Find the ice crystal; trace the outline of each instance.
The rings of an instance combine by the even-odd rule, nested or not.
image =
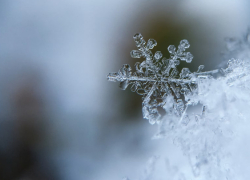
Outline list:
[[[161,179],[165,178],[183,180],[197,178],[203,180],[230,180],[239,179],[239,174],[235,177],[234,172],[235,168],[234,163],[229,160],[231,150],[229,146],[235,136],[243,129],[238,126],[250,117],[249,111],[250,101],[250,66],[249,55],[250,43],[249,39],[250,35],[245,36],[243,40],[233,40],[239,44],[234,46],[233,51],[237,51],[238,55],[244,55],[242,59],[231,58],[228,62],[226,68],[216,69],[211,71],[201,72],[205,68],[201,64],[196,72],[192,72],[187,68],[183,68],[179,74],[177,68],[181,60],[188,64],[192,61],[193,55],[185,50],[190,46],[187,40],[182,40],[177,48],[171,44],[168,48],[170,58],[165,58],[160,51],[155,51],[154,55],[150,49],[154,48],[157,44],[156,40],[150,39],[146,42],[140,34],[136,34],[134,37],[138,50],[131,51],[131,56],[135,58],[142,58],[146,59],[141,63],[135,63],[135,71],[133,74],[131,67],[126,64],[116,73],[110,73],[107,77],[109,81],[120,81],[120,86],[124,91],[131,83],[131,90],[143,96],[142,108],[144,118],[148,119],[151,124],[158,123],[159,131],[152,137],[155,139],[166,137],[179,147],[187,158],[192,171],[192,177],[188,172],[182,171],[177,168],[169,168],[158,176],[154,171],[158,170],[158,166],[157,161],[152,161],[142,180],[149,179]],[[201,112],[197,113],[192,113],[188,112],[188,107],[194,105],[201,106]],[[158,109],[160,107],[166,111],[166,115],[161,119]]]
[[[150,38],[147,43],[139,32],[133,37],[138,50],[132,50],[130,54],[132,58],[142,58],[146,59],[142,62],[135,62],[135,68],[136,72],[132,73],[132,69],[129,64],[124,64],[120,70],[116,73],[109,73],[107,77],[108,81],[120,81],[120,89],[125,90],[131,83],[131,91],[143,96],[142,109],[144,119],[148,119],[151,124],[158,122],[160,122],[161,116],[158,110],[158,107],[164,107],[167,102],[167,97],[170,96],[174,97],[173,107],[174,114],[181,117],[182,120],[184,117],[188,118],[185,113],[189,105],[193,105],[199,103],[191,97],[198,94],[198,82],[206,79],[219,72],[219,70],[205,72],[201,72],[205,65],[199,65],[197,72],[191,73],[188,68],[183,68],[179,74],[177,67],[180,63],[180,61],[184,61],[187,63],[191,63],[193,56],[190,52],[186,52],[186,49],[190,47],[189,42],[185,39],[180,41],[178,48],[173,45],[168,46],[168,50],[170,54],[170,58],[165,58],[160,51],[155,51],[154,55],[150,49],[153,49],[157,44],[156,40]],[[165,110],[169,112],[169,109]]]

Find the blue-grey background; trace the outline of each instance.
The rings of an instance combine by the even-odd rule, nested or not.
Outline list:
[[[132,37],[136,32],[141,32],[145,39],[152,38],[156,39],[158,43],[157,50],[161,50],[164,56],[168,57],[167,46],[173,44],[177,46],[180,40],[188,39],[191,45],[189,50],[194,55],[193,64],[180,64],[189,67],[193,72],[201,64],[205,65],[205,70],[210,70],[222,64],[226,37],[239,37],[244,34],[249,26],[249,14],[250,3],[246,0],[178,0],[174,1],[160,0],[36,0],[0,0],[0,179],[77,180],[96,180],[119,179],[127,175],[135,176],[140,173],[144,164],[157,148],[161,141],[152,141],[151,138],[158,127],[149,125],[147,121],[142,118],[140,97],[128,90],[124,91],[119,90],[117,83],[107,82],[106,75],[110,72],[116,72],[125,62],[132,66],[137,60],[131,58],[129,52],[135,48]],[[176,153],[174,149],[168,148],[169,154]]]

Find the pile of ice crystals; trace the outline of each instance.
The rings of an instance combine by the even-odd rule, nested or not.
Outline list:
[[[223,68],[210,71],[202,72],[203,66],[201,64],[196,72],[192,72],[187,68],[183,68],[179,73],[177,67],[181,61],[186,61],[183,63],[192,63],[193,55],[185,50],[191,46],[187,40],[182,40],[177,48],[173,45],[168,46],[168,50],[170,54],[170,58],[165,58],[160,51],[156,51],[154,55],[151,50],[158,44],[154,39],[149,39],[147,43],[139,33],[134,35],[134,40],[138,49],[131,51],[131,58],[144,58],[144,61],[135,63],[135,72],[132,73],[132,68],[127,64],[123,65],[121,69],[116,73],[109,73],[107,79],[114,82],[119,81],[121,89],[125,90],[131,84],[131,90],[142,96],[142,107],[143,117],[149,120],[151,124],[159,123],[159,130],[153,138],[159,138],[166,137],[172,140],[174,144],[180,147],[183,153],[188,159],[192,172],[193,177],[199,177],[200,180],[224,180],[237,179],[239,176],[234,174],[234,163],[230,164],[230,144],[239,131],[238,126],[250,117],[248,107],[250,107],[250,66],[247,47],[250,47],[249,31],[246,40],[241,41],[240,45],[234,47],[234,51],[244,55],[244,59],[230,59],[226,68]],[[193,178],[177,168],[174,175],[170,177],[168,172],[160,173],[160,179],[166,177],[173,179],[183,180]],[[201,112],[195,113],[188,111],[188,107],[198,105],[201,107]],[[159,174],[154,176],[152,172],[148,172],[144,179],[159,179]],[[159,108],[163,108],[167,114],[162,118],[159,112]],[[234,44],[239,41],[230,41]],[[244,48],[244,53],[239,51]]]

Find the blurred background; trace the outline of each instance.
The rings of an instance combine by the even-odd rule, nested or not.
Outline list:
[[[150,140],[157,129],[142,118],[141,107],[141,97],[129,90],[121,91],[117,83],[107,82],[106,75],[110,72],[117,72],[123,64],[129,64],[133,67],[134,63],[143,59],[132,59],[129,51],[136,49],[132,36],[139,31],[146,39],[153,38],[158,42],[158,46],[153,50],[161,50],[165,57],[169,57],[167,47],[172,44],[178,46],[181,39],[188,39],[191,45],[189,50],[194,56],[193,62],[189,64],[182,63],[180,67],[188,67],[194,72],[201,64],[205,65],[205,70],[211,70],[222,63],[226,37],[239,37],[246,32],[250,21],[250,2],[246,0],[174,0],[91,0],[45,0],[41,1],[23,0],[0,0],[0,180],[102,180],[119,179],[127,175],[136,177],[143,165],[157,150],[158,145],[163,143],[159,140]],[[172,155],[176,150],[168,148],[167,152]]]

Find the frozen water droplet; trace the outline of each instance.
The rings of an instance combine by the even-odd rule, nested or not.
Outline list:
[[[170,54],[175,54],[176,47],[174,45],[170,45],[169,47],[168,45],[168,50]]]
[[[149,39],[147,43],[147,47],[148,49],[152,49],[157,45],[157,41],[153,39]]]
[[[184,48],[189,48],[190,46],[189,42],[187,42],[189,41],[185,39],[180,41],[180,46],[182,46]]]
[[[193,55],[189,52],[187,52],[186,57],[186,61],[187,63],[191,63],[193,58]]]
[[[134,58],[141,58],[142,54],[142,52],[138,50],[132,50],[130,53],[131,57]]]
[[[155,60],[157,60],[157,61],[161,59],[162,58],[162,54],[161,51],[156,51],[155,55],[154,56]]]

